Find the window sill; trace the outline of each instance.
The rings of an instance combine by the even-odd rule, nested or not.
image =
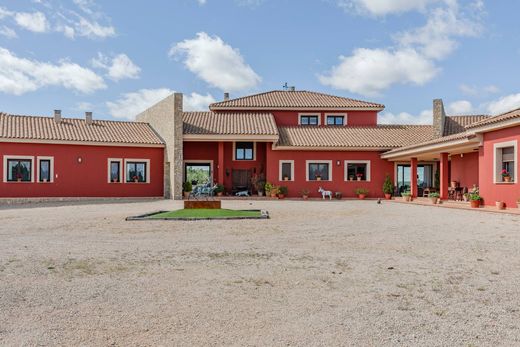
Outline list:
[[[19,181],[21,182],[15,181],[7,181],[3,183],[14,184],[26,184],[35,183],[32,181]]]
[[[136,185],[143,184],[149,184],[149,182],[124,182],[127,184],[132,184]]]
[[[518,182],[494,182],[494,184],[499,185],[513,185],[517,183]]]
[[[55,182],[49,181],[45,182],[41,181],[36,182],[39,184],[50,184]]]
[[[352,183],[370,183],[370,180],[363,180],[359,181],[357,180],[345,180],[345,182]]]

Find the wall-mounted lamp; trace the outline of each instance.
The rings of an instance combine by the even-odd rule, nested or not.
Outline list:
[[[463,152],[462,154],[461,152],[460,157],[463,158],[464,156]]]
[[[81,164],[82,162],[82,157],[78,157],[77,160],[77,162]]]
[[[340,166],[341,163],[340,160],[337,160],[336,163],[337,166]]]
[[[228,176],[230,175],[229,169],[226,169],[225,173],[227,177]]]

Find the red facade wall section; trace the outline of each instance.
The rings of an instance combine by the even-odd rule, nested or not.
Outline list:
[[[33,174],[36,182],[8,182],[0,181],[0,197],[162,197],[164,184],[164,148],[141,147],[94,146],[86,145],[51,144],[19,143],[0,143],[0,172],[3,178],[6,170],[4,166],[4,156],[34,156]],[[108,158],[135,159],[148,159],[150,163],[150,172],[149,183],[108,183]],[[54,157],[54,183],[38,183],[36,175],[37,156]],[[77,159],[81,157],[81,162]]]
[[[479,186],[479,172],[478,168],[479,160],[479,155],[478,151],[473,153],[465,153],[462,157],[459,155],[452,155],[451,160],[451,180],[459,182],[461,187],[467,187],[470,191],[474,185]]]
[[[310,190],[310,197],[321,197],[317,190],[321,186],[326,190],[330,190],[334,192],[342,192],[343,197],[356,197],[354,190],[357,188],[367,188],[369,191],[368,197],[383,197],[382,187],[387,173],[394,181],[394,163],[385,160],[380,158],[380,152],[358,152],[336,151],[284,151],[272,150],[271,146],[267,146],[267,181],[274,184],[288,186],[288,196],[293,197],[299,197],[302,190],[305,189]],[[332,181],[306,181],[306,160],[332,160]],[[370,182],[360,181],[345,181],[345,160],[369,160],[371,165],[371,178]],[[279,181],[279,160],[294,160],[294,181]]]
[[[517,146],[520,145],[520,126],[498,130],[484,134],[484,144],[480,151],[479,170],[479,182],[480,194],[483,198],[486,205],[494,205],[496,201],[501,201],[505,202],[507,207],[512,208],[516,207],[516,202],[520,197],[520,186],[518,172],[516,173],[515,182],[510,184],[504,183],[494,183],[494,144],[504,142],[517,141]],[[519,167],[520,154],[520,147],[517,151],[519,154],[515,159],[517,168]]]

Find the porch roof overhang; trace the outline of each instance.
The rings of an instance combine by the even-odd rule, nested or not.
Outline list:
[[[478,134],[466,132],[462,133],[451,135],[414,145],[400,148],[384,153],[380,156],[384,159],[395,161],[409,160],[412,158],[416,158],[420,160],[435,160],[439,158],[440,153],[459,154],[477,151],[482,144],[482,136]]]

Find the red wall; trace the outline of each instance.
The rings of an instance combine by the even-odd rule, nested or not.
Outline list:
[[[359,188],[367,188],[370,192],[368,197],[381,197],[384,195],[382,191],[384,180],[388,173],[394,182],[394,164],[380,158],[380,152],[357,152],[335,151],[284,151],[272,150],[270,145],[267,148],[267,164],[268,170],[267,177],[267,181],[274,184],[287,186],[289,191],[288,196],[297,197],[301,196],[300,192],[304,189],[310,190],[310,197],[321,197],[317,190],[320,186],[327,190],[342,192],[344,197],[355,197],[354,189]],[[371,182],[344,181],[344,171],[345,169],[344,160],[371,160]],[[333,181],[306,181],[306,160],[332,160],[332,175]],[[279,181],[279,160],[294,160],[294,181]],[[340,166],[336,165],[336,160],[340,160]]]
[[[479,186],[479,173],[478,169],[479,157],[478,151],[473,153],[467,153],[462,157],[459,155],[452,155],[451,160],[451,179],[460,182],[460,187],[467,187],[470,191],[474,185]]]
[[[504,201],[508,207],[516,207],[516,202],[520,197],[520,184],[518,178],[518,171],[516,174],[516,182],[509,184],[495,184],[493,181],[494,154],[493,153],[495,143],[510,141],[514,140],[518,141],[518,145],[520,145],[520,126],[509,128],[495,131],[484,134],[484,144],[480,151],[479,170],[480,174],[479,179],[480,194],[483,198],[486,205],[494,205],[496,201]],[[517,164],[520,159],[520,155],[516,158]]]
[[[131,147],[43,144],[17,143],[0,143],[0,172],[3,178],[4,169],[3,164],[3,155],[34,156],[34,172],[35,182],[14,182],[4,183],[2,178],[0,182],[0,197],[158,197],[163,196],[164,176],[164,148],[143,148]],[[150,183],[108,183],[108,158],[127,158],[150,159]],[[54,183],[38,183],[36,175],[36,156],[47,156],[54,157]],[[82,162],[78,164],[78,157],[82,157]]]

